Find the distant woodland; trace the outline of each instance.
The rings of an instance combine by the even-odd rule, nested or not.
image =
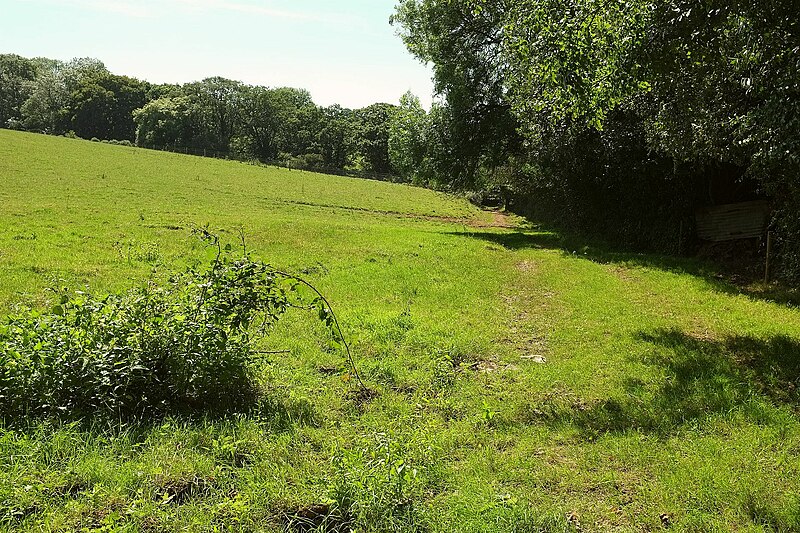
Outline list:
[[[212,77],[184,85],[155,84],[110,72],[99,59],[81,58],[66,62],[42,58],[31,59],[12,54],[0,55],[0,127],[135,145],[143,147],[288,164],[298,168],[321,170],[351,170],[396,176],[402,160],[392,161],[390,147],[403,142],[402,111],[397,105],[379,103],[357,110],[347,109],[337,105],[322,107],[315,104],[307,90],[253,86],[220,77]],[[403,97],[404,104],[424,113],[415,97],[409,94]]]

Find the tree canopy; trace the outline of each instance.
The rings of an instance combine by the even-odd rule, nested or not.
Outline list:
[[[693,208],[716,203],[708,185],[724,173],[733,188],[771,199],[776,211],[773,226],[782,236],[785,272],[800,276],[800,244],[791,244],[800,229],[800,111],[800,34],[794,1],[648,0],[400,0],[393,20],[410,51],[434,67],[437,91],[444,103],[449,132],[472,158],[464,158],[457,148],[438,152],[435,168],[461,167],[457,172],[438,176],[454,186],[485,187],[500,182],[512,184],[519,202],[542,212],[549,209],[578,229],[595,230],[629,243],[672,249],[683,240],[676,234],[691,226]]]

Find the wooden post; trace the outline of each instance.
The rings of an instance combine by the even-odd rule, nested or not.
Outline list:
[[[770,278],[770,266],[773,242],[773,233],[768,230],[767,235],[766,260],[764,282],[769,284]]]

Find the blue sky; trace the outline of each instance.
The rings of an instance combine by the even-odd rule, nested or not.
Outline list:
[[[346,107],[361,107],[377,102],[396,103],[404,92],[411,90],[421,98],[423,105],[429,107],[432,88],[431,71],[408,53],[388,22],[395,0],[0,0],[0,52],[67,60],[76,57],[94,57],[102,60],[112,72],[133,76],[153,82],[187,82],[218,75],[258,85],[302,87],[309,90],[317,103],[323,105],[338,103]]]

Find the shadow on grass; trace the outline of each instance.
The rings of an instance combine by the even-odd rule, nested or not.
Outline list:
[[[18,430],[24,433],[30,432],[35,428],[50,428],[54,430],[67,427],[80,431],[92,433],[126,433],[130,435],[147,435],[152,429],[161,425],[166,421],[178,422],[188,426],[222,423],[238,419],[248,419],[256,421],[266,430],[276,434],[290,432],[297,426],[317,426],[320,422],[318,414],[313,404],[305,399],[291,400],[268,393],[261,392],[248,396],[248,401],[235,408],[223,409],[181,409],[165,411],[154,411],[148,414],[140,414],[133,416],[115,417],[101,412],[94,416],[71,416],[67,413],[61,416],[40,416],[0,418],[0,429]]]
[[[726,269],[721,265],[702,259],[633,252],[605,244],[587,244],[586,240],[573,236],[545,230],[537,231],[516,230],[509,232],[456,231],[446,233],[450,235],[476,239],[499,245],[509,250],[540,249],[561,251],[565,255],[585,259],[602,264],[624,264],[630,266],[654,269],[680,274],[685,274],[701,278],[716,292],[733,295],[743,294],[749,297],[788,306],[800,305],[800,292],[795,288],[755,283],[742,274]]]
[[[644,362],[662,368],[664,377],[659,384],[649,384],[637,379],[628,379],[624,386],[624,393],[618,397],[585,403],[575,395],[564,391],[551,391],[522,414],[524,421],[576,425],[585,436],[632,430],[667,436],[682,428],[718,415],[737,414],[754,423],[767,424],[775,421],[775,406],[786,405],[797,407],[800,400],[800,341],[780,335],[764,339],[747,336],[731,336],[720,340],[696,337],[675,329],[659,329],[651,332],[639,332],[635,338],[653,346]]]

